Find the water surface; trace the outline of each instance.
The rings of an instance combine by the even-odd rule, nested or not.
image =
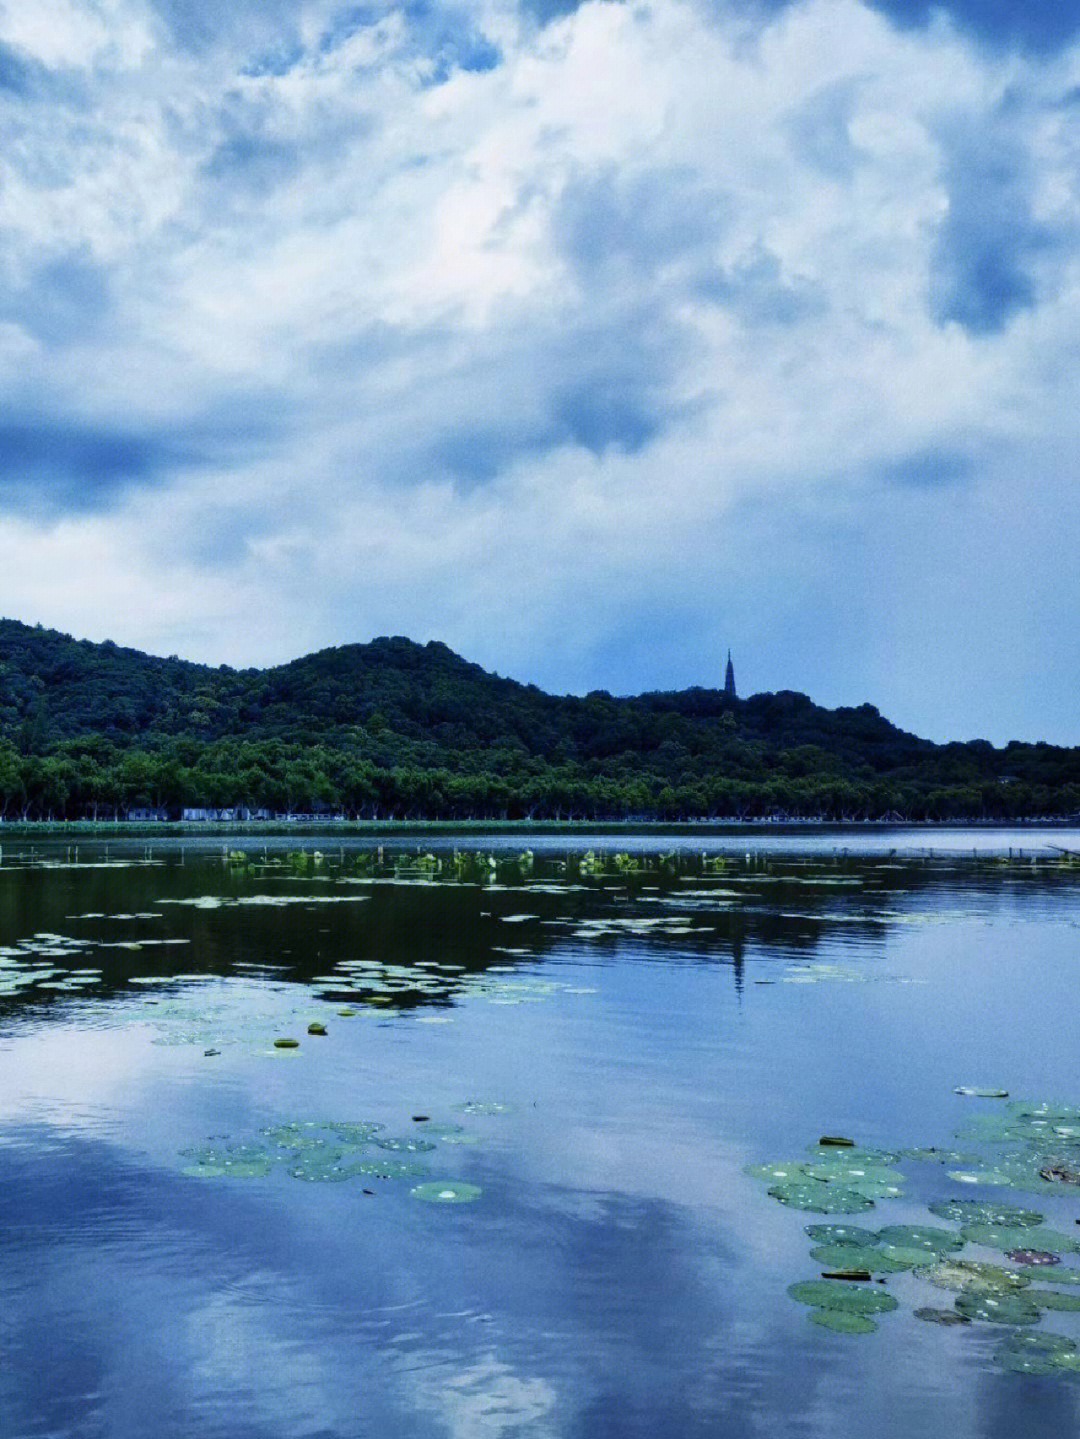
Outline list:
[[[1080,1387],[1075,1375],[1009,1373],[995,1357],[1015,1328],[979,1321],[949,1329],[917,1320],[914,1309],[957,1299],[907,1271],[883,1276],[899,1307],[866,1336],[827,1332],[786,1291],[821,1274],[805,1226],[839,1220],[786,1207],[745,1166],[801,1159],[827,1133],[892,1152],[921,1145],[980,1150],[955,1132],[1010,1102],[955,1094],[964,1085],[1005,1089],[1012,1099],[1079,1104],[1080,869],[1062,859],[1080,835],[1023,831],[774,834],[586,841],[479,839],[378,846],[328,837],[276,842],[5,843],[0,868],[0,1435],[106,1439],[357,1439],[361,1436],[865,1435],[1003,1436],[1077,1429]],[[950,1164],[901,1159],[902,1188],[852,1223],[941,1225],[927,1205],[958,1193],[1037,1208],[1055,1230],[1080,1235],[1080,1187],[1059,1182],[1038,1195],[949,1179]],[[1032,1326],[1080,1342],[1080,1313],[1063,1311]],[[963,1256],[1008,1265],[1001,1253],[969,1242]],[[1080,1269],[1080,1254],[1063,1253],[1058,1273]],[[1009,1146],[981,1146],[984,1168]]]

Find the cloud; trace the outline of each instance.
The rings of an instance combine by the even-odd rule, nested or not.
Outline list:
[[[924,646],[900,626],[910,657],[885,668],[852,586],[889,573],[896,597],[923,614],[903,576],[913,563],[934,593],[910,523],[939,497],[976,497],[979,534],[1048,452],[1060,457],[1045,481],[1069,511],[1078,310],[1077,53],[1020,48],[1006,61],[962,25],[850,0],[767,7],[671,0],[651,3],[302,3],[221,7],[49,0],[47,24],[9,6],[0,20],[0,109],[5,165],[0,253],[0,374],[7,467],[0,493],[0,553],[11,612],[80,632],[233,663],[267,662],[384,631],[441,639],[494,668],[563,689],[667,687],[713,679],[708,656],[732,643],[749,687],[797,687],[835,701],[906,705],[898,718],[933,729],[946,700],[915,702]],[[1024,613],[1029,582],[1012,570],[1007,593],[973,573],[969,633],[944,636],[956,667],[1010,605]],[[1051,680],[996,721],[1015,729],[1068,709],[1063,682]],[[965,537],[943,500],[931,517],[957,553]],[[1048,529],[1025,552],[1036,570]]]
[[[998,332],[1020,311],[1034,307],[1037,296],[1036,268],[1041,257],[1056,246],[1054,231],[1034,215],[1035,180],[1031,158],[1007,127],[984,118],[978,128],[963,126],[944,137],[947,156],[944,175],[949,208],[939,230],[931,282],[931,294],[936,318],[941,322],[956,321],[975,336]]]

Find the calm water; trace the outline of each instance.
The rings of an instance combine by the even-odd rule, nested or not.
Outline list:
[[[1078,1430],[1080,1379],[1007,1373],[994,1356],[1013,1329],[982,1321],[946,1328],[915,1318],[919,1306],[951,1307],[957,1296],[905,1271],[870,1286],[899,1302],[869,1335],[828,1332],[786,1290],[819,1275],[807,1223],[944,1225],[926,1206],[957,1194],[1037,1208],[1054,1229],[1080,1237],[1080,1186],[1054,1182],[1041,1195],[949,1179],[1005,1152],[954,1134],[1009,1102],[955,1094],[956,1086],[997,1086],[1022,1099],[1080,1103],[1080,867],[1063,866],[1051,845],[1080,850],[1080,833],[743,834],[733,839],[561,842],[482,839],[382,847],[337,841],[67,844],[5,843],[0,861],[0,1434],[6,1439],[350,1439],[405,1436],[830,1436],[1005,1436]],[[965,1162],[901,1159],[902,1191],[862,1215],[827,1217],[778,1204],[744,1166],[799,1160],[823,1133],[886,1149],[957,1146]],[[1050,1312],[1037,1327],[1080,1342],[1080,1312]],[[970,1243],[964,1256],[1007,1264],[1000,1252]],[[1058,1271],[1080,1272],[1080,1254],[1066,1253]]]

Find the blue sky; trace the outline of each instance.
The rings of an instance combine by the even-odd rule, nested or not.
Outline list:
[[[87,636],[216,663],[263,664],[389,632],[442,640],[485,667],[562,692],[720,685],[730,645],[742,692],[797,688],[830,705],[871,701],[898,724],[935,738],[1080,740],[1080,383],[1080,4],[901,0],[417,0],[355,4],[315,0],[4,0],[0,5],[0,613]]]

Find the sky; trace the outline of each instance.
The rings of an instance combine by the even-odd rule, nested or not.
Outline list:
[[[1080,0],[404,0],[226,0],[0,0],[0,614],[86,637],[217,664],[264,665],[389,633],[442,641],[485,668],[562,693],[720,686],[730,646],[740,693],[798,689],[825,705],[872,703],[897,724],[934,739],[1080,740]]]

